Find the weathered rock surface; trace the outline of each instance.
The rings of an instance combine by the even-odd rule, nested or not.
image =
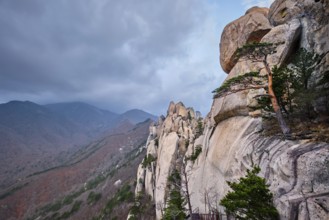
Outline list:
[[[245,15],[227,25],[224,29],[223,33],[221,37],[220,48],[220,63],[223,69],[228,74],[237,62],[234,57],[236,50],[248,42],[259,42],[265,34],[269,32],[271,28],[271,26],[267,18],[268,10],[267,8],[254,7],[248,10]]]
[[[151,196],[157,209],[156,211],[157,219],[161,219],[161,209],[163,209],[165,205],[167,178],[176,162],[179,153],[183,151],[183,155],[187,151],[187,147],[191,151],[193,147],[196,133],[196,128],[198,125],[198,121],[200,117],[200,113],[194,112],[193,108],[187,108],[180,102],[176,104],[172,101],[169,105],[166,118],[159,120],[158,124],[150,126],[150,134],[146,145],[147,147],[147,155],[151,154],[155,158],[157,158],[156,162],[152,162],[149,166],[145,167],[139,166],[137,174],[137,183],[135,193],[138,194],[139,192],[146,193]]]
[[[249,117],[236,116],[221,122],[215,127],[206,128],[205,135],[203,142],[203,151],[198,161],[192,168],[192,175],[190,181],[190,191],[197,192],[211,191],[217,198],[221,198],[230,190],[225,181],[234,181],[245,174],[246,170],[250,168],[252,164],[256,164],[260,166],[262,170],[261,175],[266,178],[271,190],[274,194],[274,202],[280,212],[281,219],[294,219],[297,214],[302,219],[310,217],[310,219],[328,219],[329,216],[326,208],[321,205],[329,200],[329,187],[328,180],[329,166],[329,145],[324,143],[308,143],[288,141],[283,141],[277,138],[263,137],[260,135],[261,127],[261,118],[254,119]],[[202,198],[202,193],[193,193],[191,199],[193,207],[205,207]],[[314,207],[313,210],[309,210],[303,216],[303,209],[305,205]],[[216,207],[218,199],[211,204]],[[323,215],[319,215],[322,211]]]
[[[276,0],[271,6],[268,16],[271,24],[276,25],[283,24],[295,18],[308,17],[315,20],[320,24],[327,24],[329,20],[328,13],[329,15],[329,1],[327,0]]]
[[[272,25],[277,26],[275,25],[288,24],[295,20],[299,20],[301,24],[301,34],[299,46],[315,52],[319,54],[328,54],[329,50],[329,0],[276,0],[270,7],[269,15],[269,19]],[[329,64],[328,59],[324,56],[319,72],[323,72],[329,69]]]
[[[249,91],[245,90],[244,91],[233,93],[229,95],[214,99],[212,110],[211,112],[214,119],[216,123],[220,123],[222,121],[226,119],[237,115],[244,116],[248,116],[249,112],[249,109],[247,105],[247,98],[248,92]]]
[[[252,100],[252,90],[243,91],[215,99],[211,111],[209,121],[214,120],[216,124],[205,129],[205,134],[211,134],[211,136],[205,135],[203,142],[203,151],[199,160],[192,168],[191,190],[194,192],[199,191],[210,191],[219,198],[226,194],[229,189],[225,181],[233,181],[244,175],[246,169],[251,167],[252,163],[258,164],[262,170],[262,174],[268,181],[271,190],[274,194],[274,202],[280,213],[281,219],[329,219],[329,155],[328,144],[322,143],[307,143],[280,140],[274,137],[262,137],[259,132],[262,128],[261,120],[249,107],[255,105]],[[329,49],[328,6],[328,1],[310,1],[278,0],[272,4],[269,14],[271,24],[275,26],[262,38],[261,42],[277,43],[283,42],[277,49],[276,53],[268,57],[269,66],[285,64],[300,47],[312,50],[319,54],[326,54],[322,59],[319,71],[320,74],[329,69],[328,54]],[[262,64],[240,59],[232,68],[227,79],[252,71],[264,71]],[[201,195],[192,194],[193,207],[204,207]],[[217,207],[214,201],[212,206]],[[226,57],[225,52],[221,56]],[[251,115],[257,118],[246,116]]]
[[[203,134],[196,136],[198,128],[198,114],[180,104],[170,103],[167,117],[160,122],[153,130],[148,142],[148,152],[154,153],[158,160],[152,164],[153,168],[144,170],[144,184],[138,189],[143,190],[152,196],[157,207],[157,219],[161,218],[160,208],[165,206],[166,190],[166,178],[179,154],[191,155],[196,146],[202,146],[202,152],[194,162],[187,162],[186,170],[189,174],[189,189],[191,193],[192,210],[197,210],[201,213],[208,213],[213,209],[223,212],[223,207],[219,207],[219,201],[230,189],[225,181],[235,181],[246,174],[246,170],[255,165],[259,165],[261,169],[261,176],[265,177],[274,195],[274,203],[279,211],[281,219],[287,220],[296,219],[325,220],[329,219],[329,144],[302,140],[298,141],[288,141],[272,136],[262,136],[262,119],[259,112],[255,110],[257,103],[253,97],[265,93],[264,89],[249,89],[214,99],[211,110],[203,122],[204,127]],[[329,35],[328,0],[317,1],[305,0],[277,0],[272,5],[269,14],[271,25],[267,19],[267,9],[254,8],[248,11],[246,15],[231,23],[225,28],[221,41],[221,64],[224,70],[229,73],[227,79],[252,71],[264,71],[262,63],[256,63],[246,60],[237,62],[232,59],[237,48],[252,40],[273,43],[284,42],[277,49],[276,53],[270,56],[268,60],[270,66],[285,64],[299,47],[304,47],[309,50],[314,49],[316,53],[324,54],[319,73],[329,69]],[[158,139],[158,146],[153,144]]]
[[[238,61],[234,66],[229,73],[229,74],[226,79],[227,80],[234,77],[241,75],[243,75],[246,73],[253,72],[257,72],[262,69],[264,68],[262,63],[258,62],[254,62],[249,60],[238,60]]]
[[[296,50],[300,42],[302,26],[301,28],[301,22],[297,19],[293,19],[289,23],[280,25],[273,28],[269,33],[265,35],[261,41],[262,42],[278,44],[275,54],[269,56],[267,60],[270,65],[273,66],[278,65],[285,64],[287,61]]]
[[[329,24],[322,21],[329,19],[328,7],[328,1],[319,1],[315,3],[307,0],[301,1],[290,0],[284,1],[279,0],[274,2],[271,7],[269,13],[271,24],[276,26],[272,27],[261,39],[260,42],[274,43],[279,44],[274,54],[268,56],[267,61],[271,67],[284,65],[291,60],[293,54],[301,47],[319,54],[325,54],[322,59],[320,67],[318,71],[318,78],[325,72],[329,70]],[[235,115],[254,115],[251,108],[247,104],[245,100],[246,98],[250,100],[255,97],[245,91],[221,97],[215,99],[213,104],[214,108],[213,114],[217,122]],[[233,37],[231,43],[228,43],[230,35],[234,36],[237,35],[242,36],[241,39],[246,39],[251,30],[247,29],[245,34],[243,30],[232,28],[246,19],[248,11],[246,15],[227,25],[223,32],[221,42],[221,60],[230,59],[238,47],[242,46],[248,41],[241,41],[241,45],[235,43],[237,40]],[[265,74],[264,64],[258,62],[254,62],[250,60],[240,59],[237,63],[231,62],[232,67],[226,80],[246,73],[259,71],[263,74]],[[318,108],[320,113],[322,108],[320,105]],[[283,11],[287,14],[283,17]],[[261,89],[258,93],[261,94]]]

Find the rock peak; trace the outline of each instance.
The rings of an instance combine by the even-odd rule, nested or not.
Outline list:
[[[267,17],[269,12],[269,8],[255,6],[251,8],[246,11],[245,15],[253,13],[261,13],[265,16]]]
[[[221,37],[220,46],[220,63],[223,69],[226,73],[230,72],[237,62],[235,58],[235,54],[238,48],[249,42],[260,42],[264,35],[265,35],[270,31],[272,27],[267,17],[268,15],[269,9],[265,8],[253,7],[247,11],[245,15],[230,23],[225,27]]]

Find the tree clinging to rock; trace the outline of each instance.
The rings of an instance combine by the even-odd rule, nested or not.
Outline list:
[[[285,136],[289,136],[291,132],[283,117],[276,95],[273,88],[273,75],[268,63],[267,59],[269,55],[276,53],[276,48],[279,44],[265,43],[253,43],[251,44],[247,44],[237,50],[236,55],[236,59],[242,58],[246,58],[254,62],[260,62],[264,65],[267,76],[267,81],[268,95],[271,101],[272,106],[275,113],[281,129],[283,133]]]

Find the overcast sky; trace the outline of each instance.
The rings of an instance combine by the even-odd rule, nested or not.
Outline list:
[[[133,108],[139,108],[155,114],[165,114],[170,101],[181,101],[187,106],[191,106],[205,114],[209,112],[212,101],[212,91],[219,86],[226,76],[219,64],[219,41],[222,30],[226,24],[243,15],[250,6],[269,6],[270,0],[259,1],[251,0],[136,0],[0,0],[0,103],[16,100],[28,100],[41,104],[58,102],[81,101],[106,109],[120,113]]]

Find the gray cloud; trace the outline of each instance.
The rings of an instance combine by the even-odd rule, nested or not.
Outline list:
[[[158,114],[164,113],[170,100],[181,101],[206,113],[211,103],[211,90],[218,86],[225,74],[220,74],[218,62],[218,45],[219,33],[217,24],[206,2],[197,0],[145,0],[141,1],[125,0],[58,0],[54,1],[34,0],[0,0],[0,81],[1,103],[12,99],[29,100],[41,103],[68,101],[85,101],[98,106],[120,112],[132,108],[141,108]]]

